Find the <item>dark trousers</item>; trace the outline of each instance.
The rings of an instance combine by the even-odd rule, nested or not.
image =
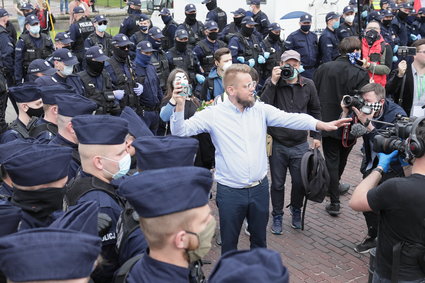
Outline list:
[[[267,247],[266,238],[266,230],[269,214],[269,186],[267,177],[265,177],[258,186],[250,188],[232,188],[218,183],[216,200],[219,212],[220,230],[222,243],[221,250],[222,254],[228,251],[237,249],[239,236],[244,219],[246,217],[249,224],[248,229],[250,233],[250,248]]]
[[[296,208],[302,208],[303,200],[305,194],[301,176],[301,160],[304,153],[308,151],[308,143],[306,142],[292,147],[288,147],[274,140],[272,147],[272,154],[269,159],[271,175],[271,198],[273,210],[272,211],[272,216],[282,215],[284,214],[283,209],[284,203],[285,185],[287,169],[289,168],[292,183],[291,192],[291,200],[290,205]]]
[[[330,192],[331,203],[339,203],[339,192],[338,188],[340,179],[342,175],[346,165],[348,156],[351,150],[352,150],[352,146],[347,148],[343,146],[341,140],[330,137],[322,137],[322,141],[323,151],[326,163],[330,178],[330,183],[328,191]]]
[[[159,113],[156,111],[143,111],[142,115],[140,115],[140,116],[155,136],[156,134],[157,136],[157,131],[159,124]]]

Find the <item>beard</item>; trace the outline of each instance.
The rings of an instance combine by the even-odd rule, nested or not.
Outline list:
[[[245,100],[243,99],[238,95],[237,94],[236,99],[237,103],[241,105],[245,108],[249,108],[254,106],[255,102],[254,96],[252,96],[248,99]]]

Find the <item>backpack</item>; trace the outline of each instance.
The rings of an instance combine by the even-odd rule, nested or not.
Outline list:
[[[302,230],[304,230],[304,222],[307,200],[315,202],[322,203],[327,193],[328,188],[330,181],[330,177],[326,165],[325,161],[322,155],[318,149],[309,149],[303,156],[301,162],[301,175],[303,184],[305,191],[305,198],[303,207],[302,220]]]

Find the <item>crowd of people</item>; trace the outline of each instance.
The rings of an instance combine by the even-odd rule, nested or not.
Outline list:
[[[270,23],[258,0],[249,0],[249,10],[232,10],[233,20],[229,25],[226,11],[218,7],[216,0],[203,0],[209,11],[204,22],[198,19],[196,4],[184,6],[186,19],[178,24],[167,7],[159,12],[165,28],[153,26],[150,17],[142,13],[140,0],[128,0],[128,16],[123,20],[117,35],[107,33],[108,18],[100,13],[89,19],[87,6],[76,0],[72,7],[69,30],[50,38],[49,28],[43,26],[38,9],[28,3],[16,6],[24,20],[19,38],[6,10],[0,8],[0,167],[1,171],[0,206],[0,281],[21,282],[90,282],[205,282],[201,259],[209,252],[214,235],[223,255],[207,280],[213,282],[288,282],[289,275],[278,253],[267,249],[267,228],[270,216],[269,203],[271,198],[271,234],[282,235],[287,170],[291,176],[290,212],[292,229],[302,229],[302,212],[306,195],[302,175],[302,157],[311,149],[322,148],[329,177],[327,192],[331,200],[324,208],[330,216],[337,217],[343,212],[339,197],[351,188],[340,182],[349,155],[358,138],[363,137],[361,173],[364,179],[354,191],[349,207],[364,212],[368,235],[354,250],[362,254],[377,246],[377,264],[372,282],[423,282],[425,275],[425,211],[422,205],[425,195],[421,187],[425,147],[424,118],[417,118],[408,128],[404,143],[386,154],[377,150],[373,142],[389,124],[399,123],[402,117],[425,117],[425,8],[414,10],[411,3],[385,0],[362,3],[350,0],[340,13],[330,11],[322,20],[327,24],[320,36],[311,30],[314,17],[306,12],[299,19],[299,29],[282,39],[282,27],[277,23]],[[238,239],[245,221],[245,231],[250,237],[250,251],[238,251]],[[209,206],[213,177],[217,184],[216,199],[219,218],[215,219]],[[6,124],[8,100],[18,117]],[[412,175],[407,174],[408,161],[413,164]],[[270,186],[267,174],[270,169]]]

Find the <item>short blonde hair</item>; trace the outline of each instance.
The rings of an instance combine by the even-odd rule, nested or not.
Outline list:
[[[228,68],[227,68],[225,72],[223,77],[223,81],[224,89],[225,89],[229,86],[230,86],[235,82],[236,78],[236,76],[240,73],[244,73],[251,74],[251,69],[248,65],[242,64],[233,64]]]

